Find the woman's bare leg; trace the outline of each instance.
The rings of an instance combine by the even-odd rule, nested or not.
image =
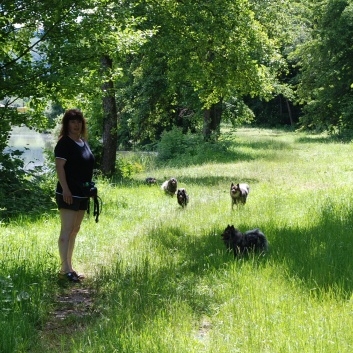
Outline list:
[[[60,209],[61,223],[61,229],[59,238],[58,243],[61,262],[61,273],[73,272],[72,263],[72,258],[75,242],[76,236],[80,228],[81,223],[84,216],[85,210],[76,211],[65,209]]]

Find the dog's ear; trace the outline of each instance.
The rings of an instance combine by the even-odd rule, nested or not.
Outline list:
[[[239,188],[239,182],[236,186]]]
[[[231,184],[231,187],[235,186],[234,185],[233,181]]]

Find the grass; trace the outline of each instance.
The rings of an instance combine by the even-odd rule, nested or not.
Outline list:
[[[1,293],[0,316],[0,352],[7,352],[215,352],[335,352],[352,352],[353,301],[352,230],[353,225],[352,168],[350,163],[353,147],[351,143],[340,143],[327,137],[275,130],[244,128],[234,131],[225,129],[214,156],[210,147],[202,155],[191,156],[136,174],[130,182],[116,184],[101,180],[97,185],[104,204],[99,223],[95,223],[92,215],[85,219],[77,242],[75,258],[77,269],[87,275],[85,282],[77,287],[64,287],[57,283],[55,275],[58,267],[57,240],[60,225],[57,212],[53,210],[39,219],[20,218],[8,225],[0,225],[0,285]],[[258,226],[266,235],[270,245],[270,252],[264,257],[254,256],[235,260],[225,249],[219,236],[229,223],[244,231]],[[190,202],[185,210],[178,206],[175,198],[165,196],[158,186],[147,186],[143,182],[147,176],[155,176],[160,183],[173,175],[190,194]],[[250,183],[250,193],[247,204],[232,211],[228,188],[233,180]],[[85,293],[78,305],[73,300],[80,290]]]

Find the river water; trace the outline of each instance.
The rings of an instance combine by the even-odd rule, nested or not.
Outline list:
[[[28,170],[36,166],[43,166],[46,157],[43,151],[46,150],[53,151],[53,137],[49,134],[39,133],[26,127],[14,127],[11,133],[8,146],[5,151],[15,150],[19,150],[23,152],[21,157],[24,162],[24,168]]]

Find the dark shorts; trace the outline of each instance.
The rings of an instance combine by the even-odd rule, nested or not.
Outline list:
[[[88,208],[89,198],[81,198],[73,197],[73,203],[70,205],[65,202],[64,203],[63,196],[60,194],[56,194],[56,201],[58,208],[58,209],[65,208],[63,209],[68,209],[76,211],[83,210],[87,210]]]

